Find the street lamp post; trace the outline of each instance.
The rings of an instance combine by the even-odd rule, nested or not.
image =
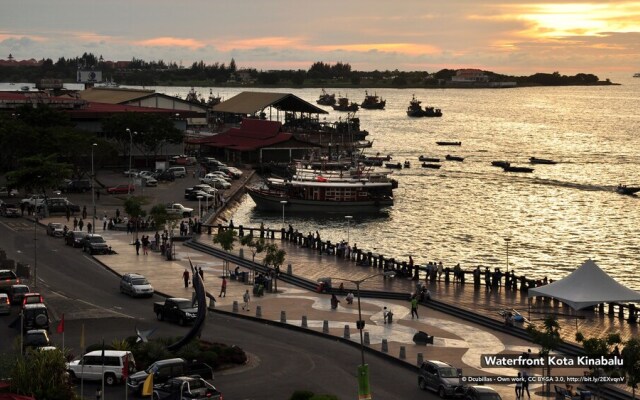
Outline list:
[[[352,218],[353,220],[353,216],[348,215],[344,217],[347,221],[347,244],[350,243],[350,222]]]
[[[202,218],[201,201],[201,200],[203,197],[202,195],[198,195],[197,197],[198,201],[198,209],[199,213],[198,214],[200,218]]]
[[[280,202],[282,205],[282,227],[284,230],[285,224],[285,206],[288,202],[285,200],[280,201]]]
[[[512,239],[508,237],[504,239],[506,243],[506,267],[507,273],[509,270],[509,244],[511,240]]]
[[[92,232],[88,232],[90,233],[94,233],[95,231],[96,217],[96,213],[95,190],[95,182],[94,159],[94,150],[96,146],[97,148],[97,143],[93,143],[91,149],[91,165],[92,187],[92,201],[93,209],[92,228]]]
[[[358,321],[356,322],[356,326],[359,331],[361,354],[361,364],[358,368],[358,382],[359,400],[372,400],[370,389],[369,380],[369,369],[367,364],[365,364],[364,349],[363,330],[366,322],[362,318],[360,291],[360,284],[369,279],[379,276],[394,276],[396,272],[390,271],[385,271],[387,272],[378,273],[371,275],[359,280],[353,280],[342,278],[332,278],[335,279],[353,283],[356,287],[357,302],[358,310]]]
[[[131,130],[128,128],[126,128],[126,131],[129,135],[130,140],[129,153],[129,181],[129,186],[127,192],[128,196],[130,196],[130,190],[132,186],[133,182],[133,178],[131,170],[132,168],[132,138],[133,138]]]

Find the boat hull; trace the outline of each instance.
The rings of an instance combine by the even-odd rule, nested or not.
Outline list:
[[[284,196],[272,195],[261,192],[248,190],[248,193],[255,203],[257,208],[264,211],[269,211],[282,212],[283,208],[281,201],[287,201],[285,208],[286,212],[301,213],[327,213],[332,214],[377,213],[382,209],[393,205],[393,198],[387,198],[376,200],[355,201],[351,202],[306,200],[293,198],[289,196]]]

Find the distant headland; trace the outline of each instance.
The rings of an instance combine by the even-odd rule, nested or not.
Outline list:
[[[313,63],[308,70],[259,70],[252,68],[238,68],[233,58],[228,65],[221,63],[205,64],[202,60],[185,67],[174,62],[146,61],[134,58],[130,61],[108,61],[87,52],[80,57],[70,58],[60,58],[55,62],[50,59],[17,61],[10,53],[8,60],[0,60],[0,82],[36,82],[42,79],[58,79],[68,83],[75,82],[79,69],[96,71],[100,73],[96,83],[109,81],[124,85],[153,86],[236,87],[311,88],[315,87],[350,88],[364,87],[369,88],[505,88],[539,86],[576,86],[617,85],[608,79],[602,81],[595,74],[581,73],[571,76],[556,73],[537,73],[527,76],[509,76],[479,69],[443,69],[436,72],[420,71],[354,71],[350,64],[340,62],[333,64],[318,62]]]

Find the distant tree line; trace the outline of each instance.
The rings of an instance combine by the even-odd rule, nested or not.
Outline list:
[[[93,68],[102,71],[103,79],[112,79],[122,84],[149,86],[162,84],[169,85],[175,84],[228,85],[240,84],[244,85],[341,86],[349,86],[426,87],[445,86],[457,72],[453,69],[443,69],[437,72],[388,70],[382,71],[354,71],[349,63],[339,62],[332,64],[319,61],[313,63],[308,70],[283,70],[261,71],[249,67],[239,71],[233,58],[229,64],[221,63],[206,64],[202,61],[195,62],[189,67],[183,67],[174,62],[156,61],[149,61],[133,58],[125,68],[117,68],[115,63],[102,60],[102,56],[97,56],[91,53],[85,53],[81,56],[73,58],[60,58],[55,62],[50,59],[44,59],[39,67],[0,66],[0,81],[9,82],[25,81],[34,82],[44,78],[61,79],[68,82],[74,81],[78,67]],[[520,86],[540,85],[545,86],[578,85],[598,84],[599,80],[596,75],[581,73],[574,76],[562,75],[558,72],[548,73],[538,73],[528,76],[509,76],[487,71],[483,71],[493,82],[515,81]]]

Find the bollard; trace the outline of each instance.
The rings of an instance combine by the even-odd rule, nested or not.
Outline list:
[[[406,350],[405,346],[400,346],[400,350],[399,357],[401,360],[405,360],[406,358]]]
[[[237,313],[238,313],[239,309],[238,308],[238,301],[233,301],[232,312]]]
[[[281,323],[286,323],[286,311],[282,310],[284,311],[281,311],[281,315],[280,320]]]
[[[215,309],[215,297],[211,296],[213,297],[209,297],[209,302],[208,309],[211,310]]]
[[[289,263],[287,267],[287,273],[288,275],[292,275],[292,265]]]
[[[370,337],[369,332],[364,332],[364,344],[367,346],[371,345],[370,344]]]
[[[259,304],[256,308],[256,317],[258,318],[262,318],[262,310],[260,305]]]
[[[417,365],[420,366],[422,365],[424,361],[423,356],[423,354],[421,353],[417,353]]]
[[[328,320],[324,320],[323,323],[323,331],[321,331],[325,334],[329,334],[329,327]]]
[[[388,353],[388,346],[387,339],[382,339],[381,351],[384,353]]]
[[[345,325],[344,330],[344,338],[346,339],[350,339],[350,330],[349,325]]]
[[[307,320],[307,316],[302,316],[301,326],[302,328],[306,328],[308,327]]]

